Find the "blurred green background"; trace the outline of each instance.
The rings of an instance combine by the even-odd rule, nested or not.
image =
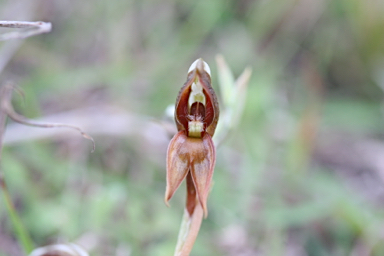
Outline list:
[[[307,0],[158,1],[150,0],[102,1],[46,0],[0,1],[1,20],[41,20],[53,23],[53,32],[26,39],[1,74],[0,81],[13,80],[23,89],[26,99],[14,95],[14,105],[18,112],[31,118],[79,125],[96,140],[96,151],[91,153],[91,144],[75,132],[60,129],[55,131],[18,126],[9,120],[2,157],[2,167],[13,200],[22,220],[37,247],[58,242],[74,242],[82,245],[93,255],[173,255],[185,200],[185,186],[179,189],[168,208],[164,205],[166,148],[175,126],[165,115],[165,109],[174,102],[191,63],[200,56],[211,66],[213,87],[219,92],[215,56],[222,53],[237,78],[247,65],[253,68],[243,115],[238,126],[218,148],[213,189],[208,200],[209,216],[203,223],[191,255],[347,256],[384,255],[384,127],[383,110],[384,68],[384,2],[380,0]],[[10,256],[24,255],[16,239],[2,196],[0,197],[0,255]]]

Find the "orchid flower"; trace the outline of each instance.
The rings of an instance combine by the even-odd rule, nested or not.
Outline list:
[[[187,80],[181,89],[177,98],[175,108],[175,120],[178,132],[172,139],[168,147],[167,156],[167,184],[165,196],[166,205],[186,177],[187,193],[186,209],[191,217],[197,205],[201,206],[206,218],[208,213],[207,206],[207,200],[210,189],[216,158],[215,146],[212,140],[215,131],[219,116],[219,107],[217,98],[211,84],[211,74],[210,69],[207,63],[201,59],[197,59],[191,66],[188,71]]]

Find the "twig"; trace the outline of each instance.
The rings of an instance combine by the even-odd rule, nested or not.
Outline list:
[[[0,34],[0,41],[4,41],[14,39],[23,39],[32,36],[40,34],[47,33],[51,31],[52,27],[51,23],[47,22],[37,21],[38,22],[20,21],[0,21],[0,27],[21,29],[23,30],[9,32],[2,34]]]
[[[60,123],[38,123],[23,116],[15,112],[12,106],[11,102],[12,92],[14,88],[13,84],[8,83],[2,87],[2,93],[3,97],[1,99],[1,109],[14,121],[25,125],[44,128],[58,128],[63,127],[73,129],[79,131],[83,137],[89,140],[91,140],[93,145],[92,152],[94,152],[95,148],[95,142],[93,138],[86,133],[82,131],[79,127],[73,125]]]

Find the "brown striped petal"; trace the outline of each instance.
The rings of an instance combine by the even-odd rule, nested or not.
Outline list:
[[[188,143],[190,146],[190,151],[191,171],[192,177],[199,200],[204,212],[204,216],[207,217],[208,213],[207,204],[207,200],[211,185],[212,177],[213,175],[216,157],[214,145],[210,135],[207,132],[202,139],[198,139],[188,138]]]
[[[187,174],[189,169],[190,163],[190,159],[187,145],[186,144],[188,137],[186,136],[184,131],[180,131],[173,137],[168,147],[167,156],[167,183],[165,197],[165,203],[169,206],[168,202],[171,198]]]

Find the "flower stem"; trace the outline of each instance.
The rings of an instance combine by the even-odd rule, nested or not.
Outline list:
[[[174,256],[188,256],[192,249],[200,228],[203,217],[203,210],[200,204],[197,203],[192,215],[190,215],[187,209],[184,210],[184,214],[182,220],[179,232],[178,239]]]

